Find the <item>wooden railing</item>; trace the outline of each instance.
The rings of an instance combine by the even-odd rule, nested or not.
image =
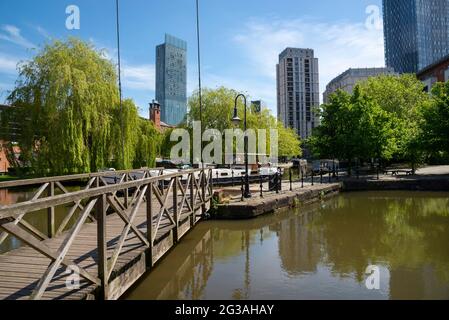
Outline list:
[[[20,240],[39,254],[49,258],[51,262],[33,290],[30,299],[41,299],[58,270],[63,267],[78,273],[85,280],[100,289],[100,297],[107,298],[109,285],[113,279],[118,260],[129,234],[133,233],[144,247],[149,257],[153,257],[153,248],[157,243],[159,234],[172,231],[175,243],[178,239],[178,230],[181,220],[189,219],[193,227],[198,212],[205,213],[207,204],[211,201],[213,192],[212,181],[212,170],[192,170],[171,174],[151,177],[150,169],[145,169],[141,178],[137,179],[131,175],[134,171],[37,179],[32,182],[28,181],[29,185],[41,183],[33,198],[28,201],[0,207],[0,228],[4,233],[3,237],[9,235]],[[96,232],[92,237],[96,238],[96,253],[98,269],[96,274],[80,265],[73,259],[69,259],[67,255],[77,237],[86,226],[96,224]],[[34,214],[38,211],[47,210],[51,219],[49,223],[54,228],[54,213],[56,207],[62,207],[67,209],[64,217],[56,232],[46,235],[26,222],[23,217]],[[124,225],[117,234],[112,251],[106,235],[108,221],[114,216],[119,217]],[[68,192],[62,184],[62,181],[89,178],[84,190]],[[47,242],[56,237],[64,239],[57,250],[52,249]],[[146,228],[139,228],[135,223],[138,214],[146,216]],[[120,179],[112,184],[105,181],[105,176],[120,175]],[[21,185],[16,182],[8,182],[0,187]],[[57,195],[53,192],[56,187],[63,192]],[[76,217],[75,222],[68,228],[68,222]],[[42,196],[47,189],[46,197]]]
[[[68,190],[67,183],[80,185],[83,191],[90,189],[113,184],[120,184],[124,182],[140,180],[155,176],[162,176],[164,168],[147,169],[149,168],[141,168],[143,169],[104,172],[41,178],[4,182],[0,183],[0,189],[15,188],[28,188],[35,187],[35,191],[29,201],[33,201],[41,198],[52,197],[59,193],[68,194],[72,192]],[[55,221],[55,208],[50,206],[47,210],[47,235],[24,220],[24,216],[20,216],[13,222],[17,225],[28,230],[43,240],[59,235],[64,231],[77,208],[83,209],[82,203],[75,203],[71,208],[59,227],[56,230]],[[0,233],[0,246],[6,239],[7,233]],[[128,200],[128,193],[125,189],[125,207],[127,207]],[[94,218],[90,215],[89,219],[94,222]]]

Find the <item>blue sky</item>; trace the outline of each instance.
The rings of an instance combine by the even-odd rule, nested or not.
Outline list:
[[[381,0],[306,0],[200,0],[202,45],[202,67],[204,85],[212,88],[223,85],[246,93],[254,99],[263,99],[275,114],[276,106],[276,89],[275,66],[280,52],[287,46],[313,48],[320,64],[320,84],[322,92],[331,79],[350,67],[384,67],[383,33],[381,25],[366,24],[367,20],[373,22],[369,17],[376,16],[376,12],[366,13],[373,5],[381,9]],[[4,101],[8,91],[12,89],[17,76],[16,64],[30,58],[43,44],[56,38],[63,39],[69,36],[76,36],[91,42],[97,47],[106,50],[112,60],[116,57],[115,22],[115,0],[14,0],[1,0],[0,5],[0,102]],[[197,78],[195,12],[195,0],[121,0],[121,32],[124,96],[133,99],[141,109],[141,114],[147,116],[147,104],[154,98],[155,80],[155,46],[163,42],[165,33],[169,33],[188,41],[188,95],[197,88]],[[70,5],[77,5],[80,10],[80,30],[67,30],[65,26],[67,17],[66,7]]]

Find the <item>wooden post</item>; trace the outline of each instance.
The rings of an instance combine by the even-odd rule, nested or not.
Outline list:
[[[153,216],[152,204],[153,190],[153,183],[150,183],[147,190],[146,195],[146,212],[147,218],[146,216],[147,232],[147,239],[150,245],[147,251],[146,258],[146,265],[147,269],[149,269],[153,267],[153,226],[152,222]]]
[[[195,193],[194,189],[195,183],[195,177],[194,173],[191,173],[190,187],[190,203],[192,210],[192,212],[190,218],[190,224],[192,229],[195,225],[196,221],[196,212],[194,207],[195,203],[194,199]]]
[[[201,183],[202,201],[202,215],[204,216],[206,213],[206,191],[205,186],[206,182],[205,171],[206,170],[202,169],[201,173]]]
[[[174,229],[173,230],[174,243],[178,242],[179,238],[179,218],[177,193],[178,189],[178,177],[174,177],[173,189],[172,194],[173,192],[173,217],[175,224],[176,224]]]
[[[124,193],[124,204],[126,209],[128,208],[129,204],[129,190],[126,188],[124,191],[125,195]],[[128,173],[125,173],[125,183],[129,181]]]
[[[98,259],[98,276],[102,285],[99,289],[99,300],[108,300],[108,281],[107,277],[108,273],[107,266],[108,259],[107,258],[107,249],[106,226],[106,194],[100,196],[98,200],[96,205],[97,225],[97,237]]]
[[[51,238],[55,235],[55,208],[54,206],[47,208],[47,223],[48,237]],[[52,197],[55,195],[54,193],[55,189],[54,186],[55,186],[53,181],[49,185],[48,193],[48,197]]]
[[[210,176],[209,191],[210,197],[209,204],[209,208],[212,208],[213,206],[213,178],[212,169],[210,172]]]

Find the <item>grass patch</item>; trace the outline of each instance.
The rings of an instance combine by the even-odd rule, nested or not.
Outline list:
[[[0,182],[4,182],[16,180],[19,180],[20,178],[15,176],[5,175],[0,175]]]

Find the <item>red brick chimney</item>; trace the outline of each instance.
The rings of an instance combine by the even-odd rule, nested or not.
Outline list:
[[[152,103],[150,103],[150,122],[151,120],[159,132],[161,129],[161,121],[160,108],[160,104],[155,100],[154,99]]]

